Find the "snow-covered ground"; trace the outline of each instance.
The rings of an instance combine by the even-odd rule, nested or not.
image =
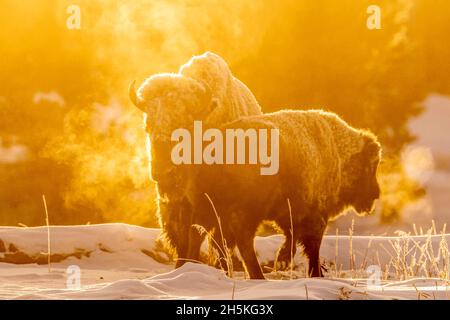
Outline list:
[[[437,235],[392,237],[332,236],[325,237],[321,251],[321,258],[328,270],[324,279],[303,278],[307,262],[299,255],[295,255],[296,269],[292,271],[266,273],[267,280],[245,280],[243,272],[235,272],[233,278],[227,277],[223,271],[205,265],[189,263],[176,270],[158,243],[159,230],[121,224],[50,227],[52,261],[50,269],[47,263],[47,228],[0,227],[0,299],[420,299],[446,299],[450,294],[446,282],[438,278],[445,278],[445,272],[448,268],[448,251],[446,246],[450,235]],[[283,237],[275,235],[267,237],[258,237],[255,242],[260,261],[263,265],[270,266]]]

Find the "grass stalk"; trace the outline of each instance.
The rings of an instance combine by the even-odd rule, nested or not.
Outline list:
[[[225,238],[224,238],[222,226],[220,217],[211,198],[210,197],[207,193],[204,193],[204,194],[210,203],[211,205],[217,220],[221,238],[222,244],[222,252],[226,253],[225,254],[225,257],[228,270],[228,274],[232,279],[233,275],[233,263],[230,251],[227,246]]]
[[[294,239],[293,222],[292,211],[290,202],[289,197],[287,200],[289,212],[290,220],[290,232],[291,236],[290,259],[290,280],[294,279],[293,278],[294,258],[293,252],[294,248]]]
[[[46,216],[47,236],[47,255],[48,271],[50,274],[51,270],[51,247],[50,228],[49,217],[46,199],[44,194],[43,196],[42,194],[43,203],[45,211]]]

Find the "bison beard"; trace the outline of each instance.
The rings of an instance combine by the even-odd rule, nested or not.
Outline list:
[[[280,171],[278,175],[270,176],[261,176],[256,165],[201,165],[191,169],[186,196],[193,209],[191,223],[199,224],[210,230],[217,228],[216,219],[211,204],[204,194],[209,194],[221,219],[224,236],[230,248],[236,245],[244,261],[247,271],[252,279],[264,279],[254,248],[253,243],[256,230],[260,223],[267,220],[275,221],[286,233],[286,240],[278,254],[278,260],[291,261],[290,215],[287,203],[288,198],[292,207],[293,229],[293,242],[302,244],[309,261],[308,273],[315,278],[322,275],[319,260],[319,251],[323,235],[329,220],[334,219],[348,207],[353,207],[362,214],[369,212],[379,195],[376,173],[380,155],[380,146],[372,134],[352,128],[334,114],[317,111],[282,111],[276,113],[244,118],[228,124],[223,128],[260,128],[280,130]],[[197,252],[198,248],[188,248],[188,252]],[[192,241],[189,245],[199,246],[198,242]],[[295,246],[292,250],[295,255]]]

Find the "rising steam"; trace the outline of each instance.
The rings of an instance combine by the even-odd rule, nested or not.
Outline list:
[[[95,104],[88,108],[69,112],[65,119],[63,135],[49,143],[45,151],[44,155],[66,164],[73,169],[71,182],[65,193],[65,202],[68,207],[81,203],[88,203],[93,205],[96,210],[100,211],[106,221],[125,221],[137,224],[144,224],[153,219],[154,209],[154,194],[148,178],[148,159],[145,145],[146,141],[142,123],[142,115],[134,110],[126,109],[116,100],[107,105]]]

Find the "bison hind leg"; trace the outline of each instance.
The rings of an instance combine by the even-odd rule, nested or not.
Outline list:
[[[309,262],[308,271],[308,275],[311,277],[323,277],[322,268],[320,264],[319,256],[320,248],[322,240],[326,227],[326,222],[319,218],[314,219],[308,219],[302,223],[299,237],[299,241],[303,244],[305,254],[308,258]]]

